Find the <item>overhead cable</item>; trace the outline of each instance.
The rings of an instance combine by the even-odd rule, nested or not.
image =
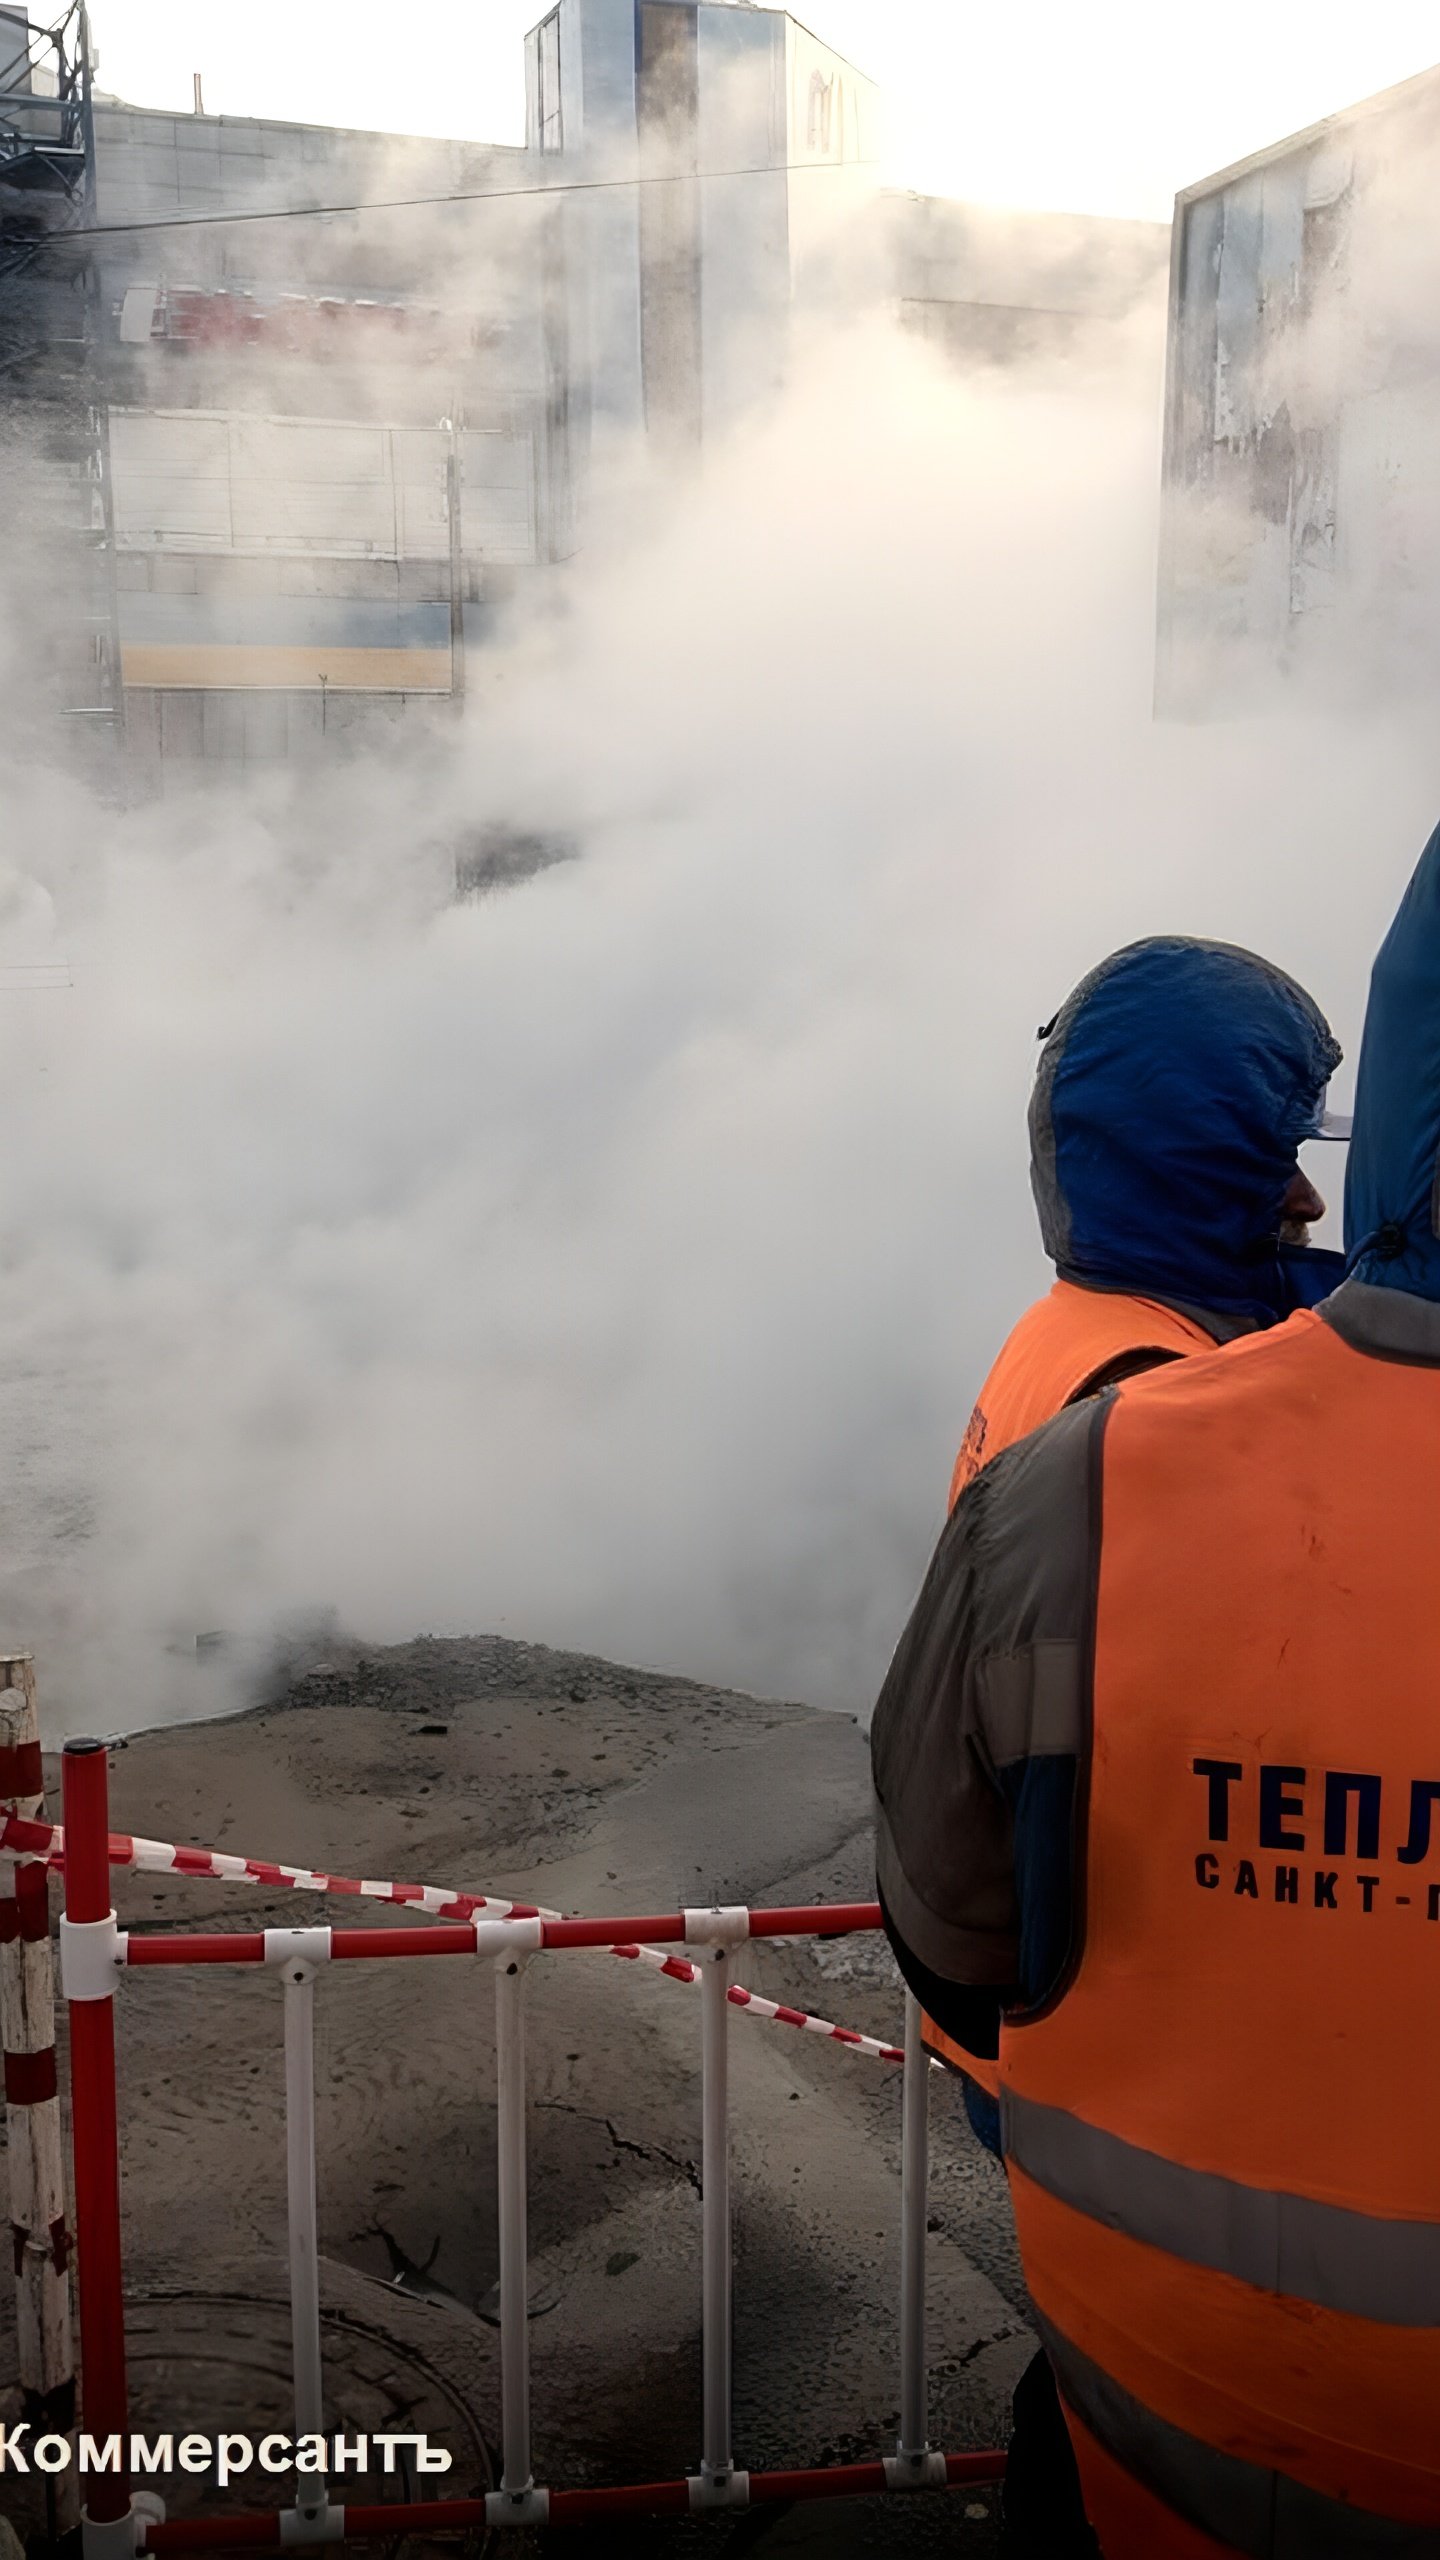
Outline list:
[[[343,203],[151,217],[66,227],[66,240],[342,216],[473,203],[484,204],[553,195],[588,193],[692,182],[696,179],[725,179],[878,166],[875,158],[842,162],[826,161],[753,165],[716,170],[638,174],[622,177],[556,181],[516,187],[461,189],[399,198],[359,200]]]

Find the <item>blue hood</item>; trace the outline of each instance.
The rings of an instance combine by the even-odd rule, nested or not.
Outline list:
[[[1032,1180],[1045,1247],[1063,1279],[1180,1303],[1241,1325],[1272,1323],[1335,1284],[1340,1258],[1315,1252],[1284,1255],[1276,1243],[1283,1195],[1296,1170],[1298,1147],[1317,1130],[1325,1088],[1342,1052],[1314,1001],[1285,973],[1247,950],[1183,937],[1157,937],[1130,945],[1100,964],[1071,995],[1045,1036],[1030,1108]]]
[[[1360,1059],[1345,1206],[1346,1248],[1356,1278],[1430,1299],[1440,1299],[1440,832],[1439,827],[1427,843],[1373,968]]]

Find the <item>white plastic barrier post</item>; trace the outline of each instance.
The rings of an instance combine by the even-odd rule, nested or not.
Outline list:
[[[701,2469],[689,2482],[691,2508],[749,2505],[749,2474],[734,2467],[732,2449],[732,2278],[728,2127],[728,2036],[731,1951],[749,1937],[750,1913],[744,1905],[684,1910],[685,1940],[697,1965],[701,1994],[702,2083],[702,2325],[703,2409]]]
[[[901,2400],[899,2454],[902,2460],[920,2461],[928,2450],[927,2405],[925,2269],[928,2157],[928,2058],[922,2038],[920,2005],[908,1989],[905,1998],[905,2060],[903,2068],[900,2325],[901,2329]]]
[[[75,2420],[75,2381],[69,2271],[70,2248],[55,2041],[54,1970],[45,1865],[22,1854],[0,1858],[0,2038],[6,2106],[10,2213],[17,2305],[17,2366],[23,2416],[38,2432],[70,2433]],[[42,1823],[46,1817],[35,1682],[31,1659],[21,1656],[0,1658],[0,1810]],[[73,2467],[46,2481],[52,2540],[79,2522],[79,2500]]]
[[[709,2489],[724,2490],[732,2472],[732,2280],[728,2134],[728,2091],[729,1949],[719,1945],[703,1950],[701,1978],[702,2010],[702,2279],[703,2423],[702,2480]]]
[[[499,1920],[477,1915],[474,1923],[476,1954],[495,1956],[495,1988],[502,2470],[500,2488],[486,2497],[487,2519],[493,2525],[516,2526],[547,2521],[550,2493],[534,2487],[531,2460],[529,2390],[526,2098],[524,1979],[530,1956],[543,1944],[543,1922],[537,1914],[526,1918]]]
[[[283,1965],[284,2005],[289,2256],[296,2439],[323,2434],[323,2382],[319,2294],[314,2065],[314,1962],[298,1954],[287,1957]],[[327,2490],[323,2472],[296,2473],[296,2504],[304,2528],[319,2528],[326,2512]]]
[[[502,2499],[525,2501],[532,2489],[529,2398],[527,2193],[524,1993],[525,1953],[504,1954],[496,1962],[497,2123],[502,2391]]]

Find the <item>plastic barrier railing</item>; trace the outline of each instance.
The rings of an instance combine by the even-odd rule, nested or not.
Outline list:
[[[87,2483],[84,2560],[121,2560],[122,2555],[333,2543],[406,2532],[571,2523],[993,2481],[1004,2472],[1002,2452],[940,2453],[926,2439],[925,2278],[928,2068],[916,2002],[907,1994],[903,2089],[899,2338],[900,2434],[895,2454],[871,2462],[760,2474],[737,2468],[732,2451],[731,2224],[728,2128],[729,1967],[732,1951],[748,1939],[840,1935],[879,1928],[879,1907],[872,1903],[755,1910],[738,1906],[624,1918],[472,1918],[464,1923],[128,1936],[111,1908],[107,1752],[98,1742],[68,1743],[62,1761],[66,1841],[62,1965],[69,2015],[83,2423],[90,2436],[129,2436],[113,2002],[122,1972],[147,1967],[253,1964],[279,1972],[284,1998],[288,2232],[296,2438],[324,2435],[315,2144],[313,2005],[316,1974],[330,1962],[479,1956],[494,1961],[496,2003],[502,2468],[500,2488],[483,2497],[356,2508],[331,2501],[324,2474],[297,2475],[295,2505],[285,2510],[164,2523],[122,2472],[96,2473]],[[537,2487],[532,2477],[527,2316],[527,2201],[524,1988],[527,1965],[540,1950],[629,1946],[638,1941],[687,1946],[701,1968],[702,2124],[702,2450],[698,2472],[682,2480],[579,2489]]]

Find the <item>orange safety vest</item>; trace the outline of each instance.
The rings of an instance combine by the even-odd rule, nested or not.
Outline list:
[[[1277,1330],[1119,1393],[1106,1421],[1083,1860],[1076,1874],[1084,1937],[1075,1976],[1039,2015],[1001,2029],[1003,2134],[1026,2278],[1066,2405],[1091,2520],[1112,2560],[1318,2552],[1407,2556],[1440,2549],[1440,2044],[1433,2030],[1440,1945],[1440,1608],[1435,1523],[1440,1510],[1440,1371],[1364,1356],[1308,1311]]]
[[[1201,1324],[1156,1301],[1121,1293],[1088,1289],[1057,1278],[1047,1295],[1026,1311],[1007,1338],[980,1391],[955,1463],[948,1502],[952,1510],[966,1486],[988,1461],[1083,1395],[1093,1382],[1120,1361],[1148,1351],[1160,1357],[1214,1351],[1215,1339]]]
[[[1214,1339],[1201,1325],[1158,1302],[1123,1294],[1092,1290],[1060,1280],[1019,1319],[997,1356],[974,1407],[954,1468],[948,1506],[952,1511],[965,1487],[992,1457],[1051,1418],[1120,1360],[1146,1351],[1173,1357],[1216,1348]],[[928,2050],[975,2081],[993,2097],[998,2096],[998,2063],[969,2054],[925,2015],[921,2031]]]

